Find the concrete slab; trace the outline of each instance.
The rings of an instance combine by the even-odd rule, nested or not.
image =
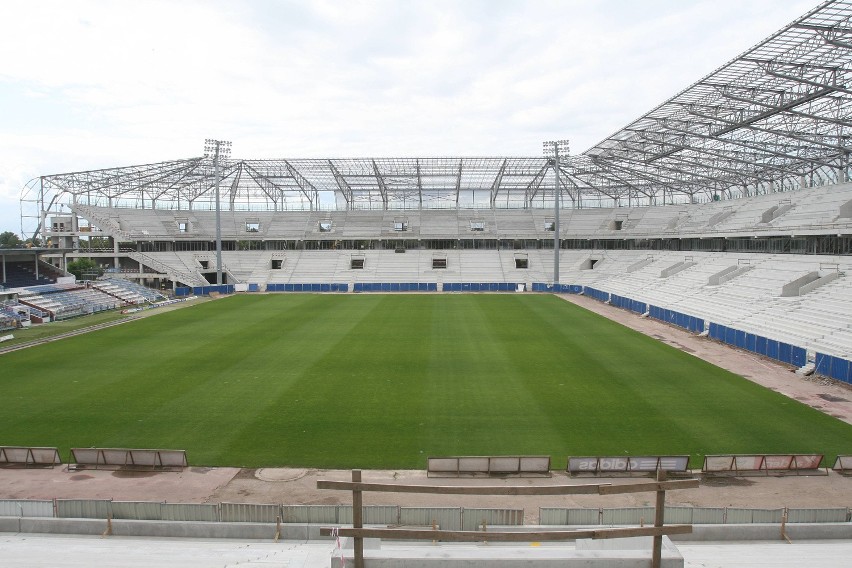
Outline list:
[[[284,541],[280,542],[215,539],[151,538],[10,534],[0,534],[0,557],[3,565],[24,568],[41,568],[56,566],[71,568],[99,565],[120,568],[138,568],[151,566],[204,568],[253,563],[270,567],[311,568],[340,568],[339,552],[334,541]],[[783,541],[676,543],[687,568],[726,568],[795,567],[846,568],[852,555],[852,540],[834,540],[830,541],[807,541],[788,543]],[[421,545],[393,544],[386,547],[396,549],[396,553],[413,555],[424,548],[432,551],[435,558],[448,554],[465,556],[464,549],[487,547],[500,554],[514,547],[520,553],[534,549],[557,552],[562,545],[528,546],[524,548],[499,545]]]

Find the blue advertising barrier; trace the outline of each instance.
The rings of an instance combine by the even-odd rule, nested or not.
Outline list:
[[[805,366],[808,354],[804,348],[742,331],[712,322],[709,325],[709,337],[715,340],[786,363],[799,367]],[[703,330],[704,321],[699,318],[693,318],[691,323],[697,331]]]
[[[486,283],[478,282],[445,282],[443,285],[443,292],[514,292],[517,288],[517,283],[510,282],[506,283],[500,283],[490,282]]]
[[[234,293],[234,285],[211,285],[209,286],[202,286],[193,288],[193,293],[196,295],[208,295],[212,293],[226,294],[230,294]]]
[[[535,292],[561,293],[572,294],[581,294],[583,291],[583,285],[563,284],[555,285],[543,283],[532,283],[532,291]]]
[[[852,384],[852,362],[842,358],[833,356],[827,354],[817,353],[815,361],[816,367],[815,372],[820,375],[828,377],[843,382]]]
[[[280,284],[267,284],[266,288],[267,292],[348,292],[349,287],[348,283],[290,283]]]

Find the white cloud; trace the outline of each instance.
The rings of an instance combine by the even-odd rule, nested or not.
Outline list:
[[[537,155],[542,139],[570,137],[575,152],[587,148],[813,7],[812,0],[583,1],[336,1],[293,2],[155,1],[118,2],[75,0],[4,3],[4,21],[16,23],[0,33],[0,52],[16,56],[0,58],[0,230],[18,229],[18,196],[27,180],[38,175],[199,156],[204,138],[213,136],[233,140],[235,157],[391,156],[396,155]]]

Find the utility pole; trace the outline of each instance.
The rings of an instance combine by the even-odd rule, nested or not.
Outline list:
[[[554,195],[554,240],[553,242],[554,254],[553,284],[555,291],[560,284],[559,267],[560,239],[560,210],[561,206],[560,201],[561,192],[560,175],[560,150],[566,157],[569,153],[569,140],[558,140],[556,141],[547,141],[543,142],[543,151],[545,156],[553,158],[555,176]]]
[[[230,156],[231,142],[227,141],[211,139],[205,139],[205,157],[212,157],[214,161],[215,193],[215,213],[216,235],[216,255],[217,285],[222,285],[222,254],[221,231],[220,184],[221,179],[220,174],[220,159],[225,159]]]

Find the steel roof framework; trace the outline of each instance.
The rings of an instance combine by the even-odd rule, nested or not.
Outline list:
[[[852,1],[838,0],[826,2],[588,150],[571,163],[577,185],[600,191],[618,201],[644,197],[651,203],[665,203],[666,195],[687,197],[691,201],[711,199],[719,195],[733,197],[848,179],[852,114]]]
[[[562,202],[567,207],[646,205],[702,201],[780,191],[848,180],[852,145],[852,0],[830,0],[569,161],[560,161]],[[275,210],[310,209],[374,209],[548,207],[553,202],[552,161],[543,157],[449,157],[441,158],[384,158],[225,160],[221,186],[226,208]],[[213,209],[215,191],[212,159],[200,158],[39,177],[27,184],[22,193],[22,229],[26,233],[25,220],[42,227],[60,203],[87,203],[100,206],[182,209]]]

